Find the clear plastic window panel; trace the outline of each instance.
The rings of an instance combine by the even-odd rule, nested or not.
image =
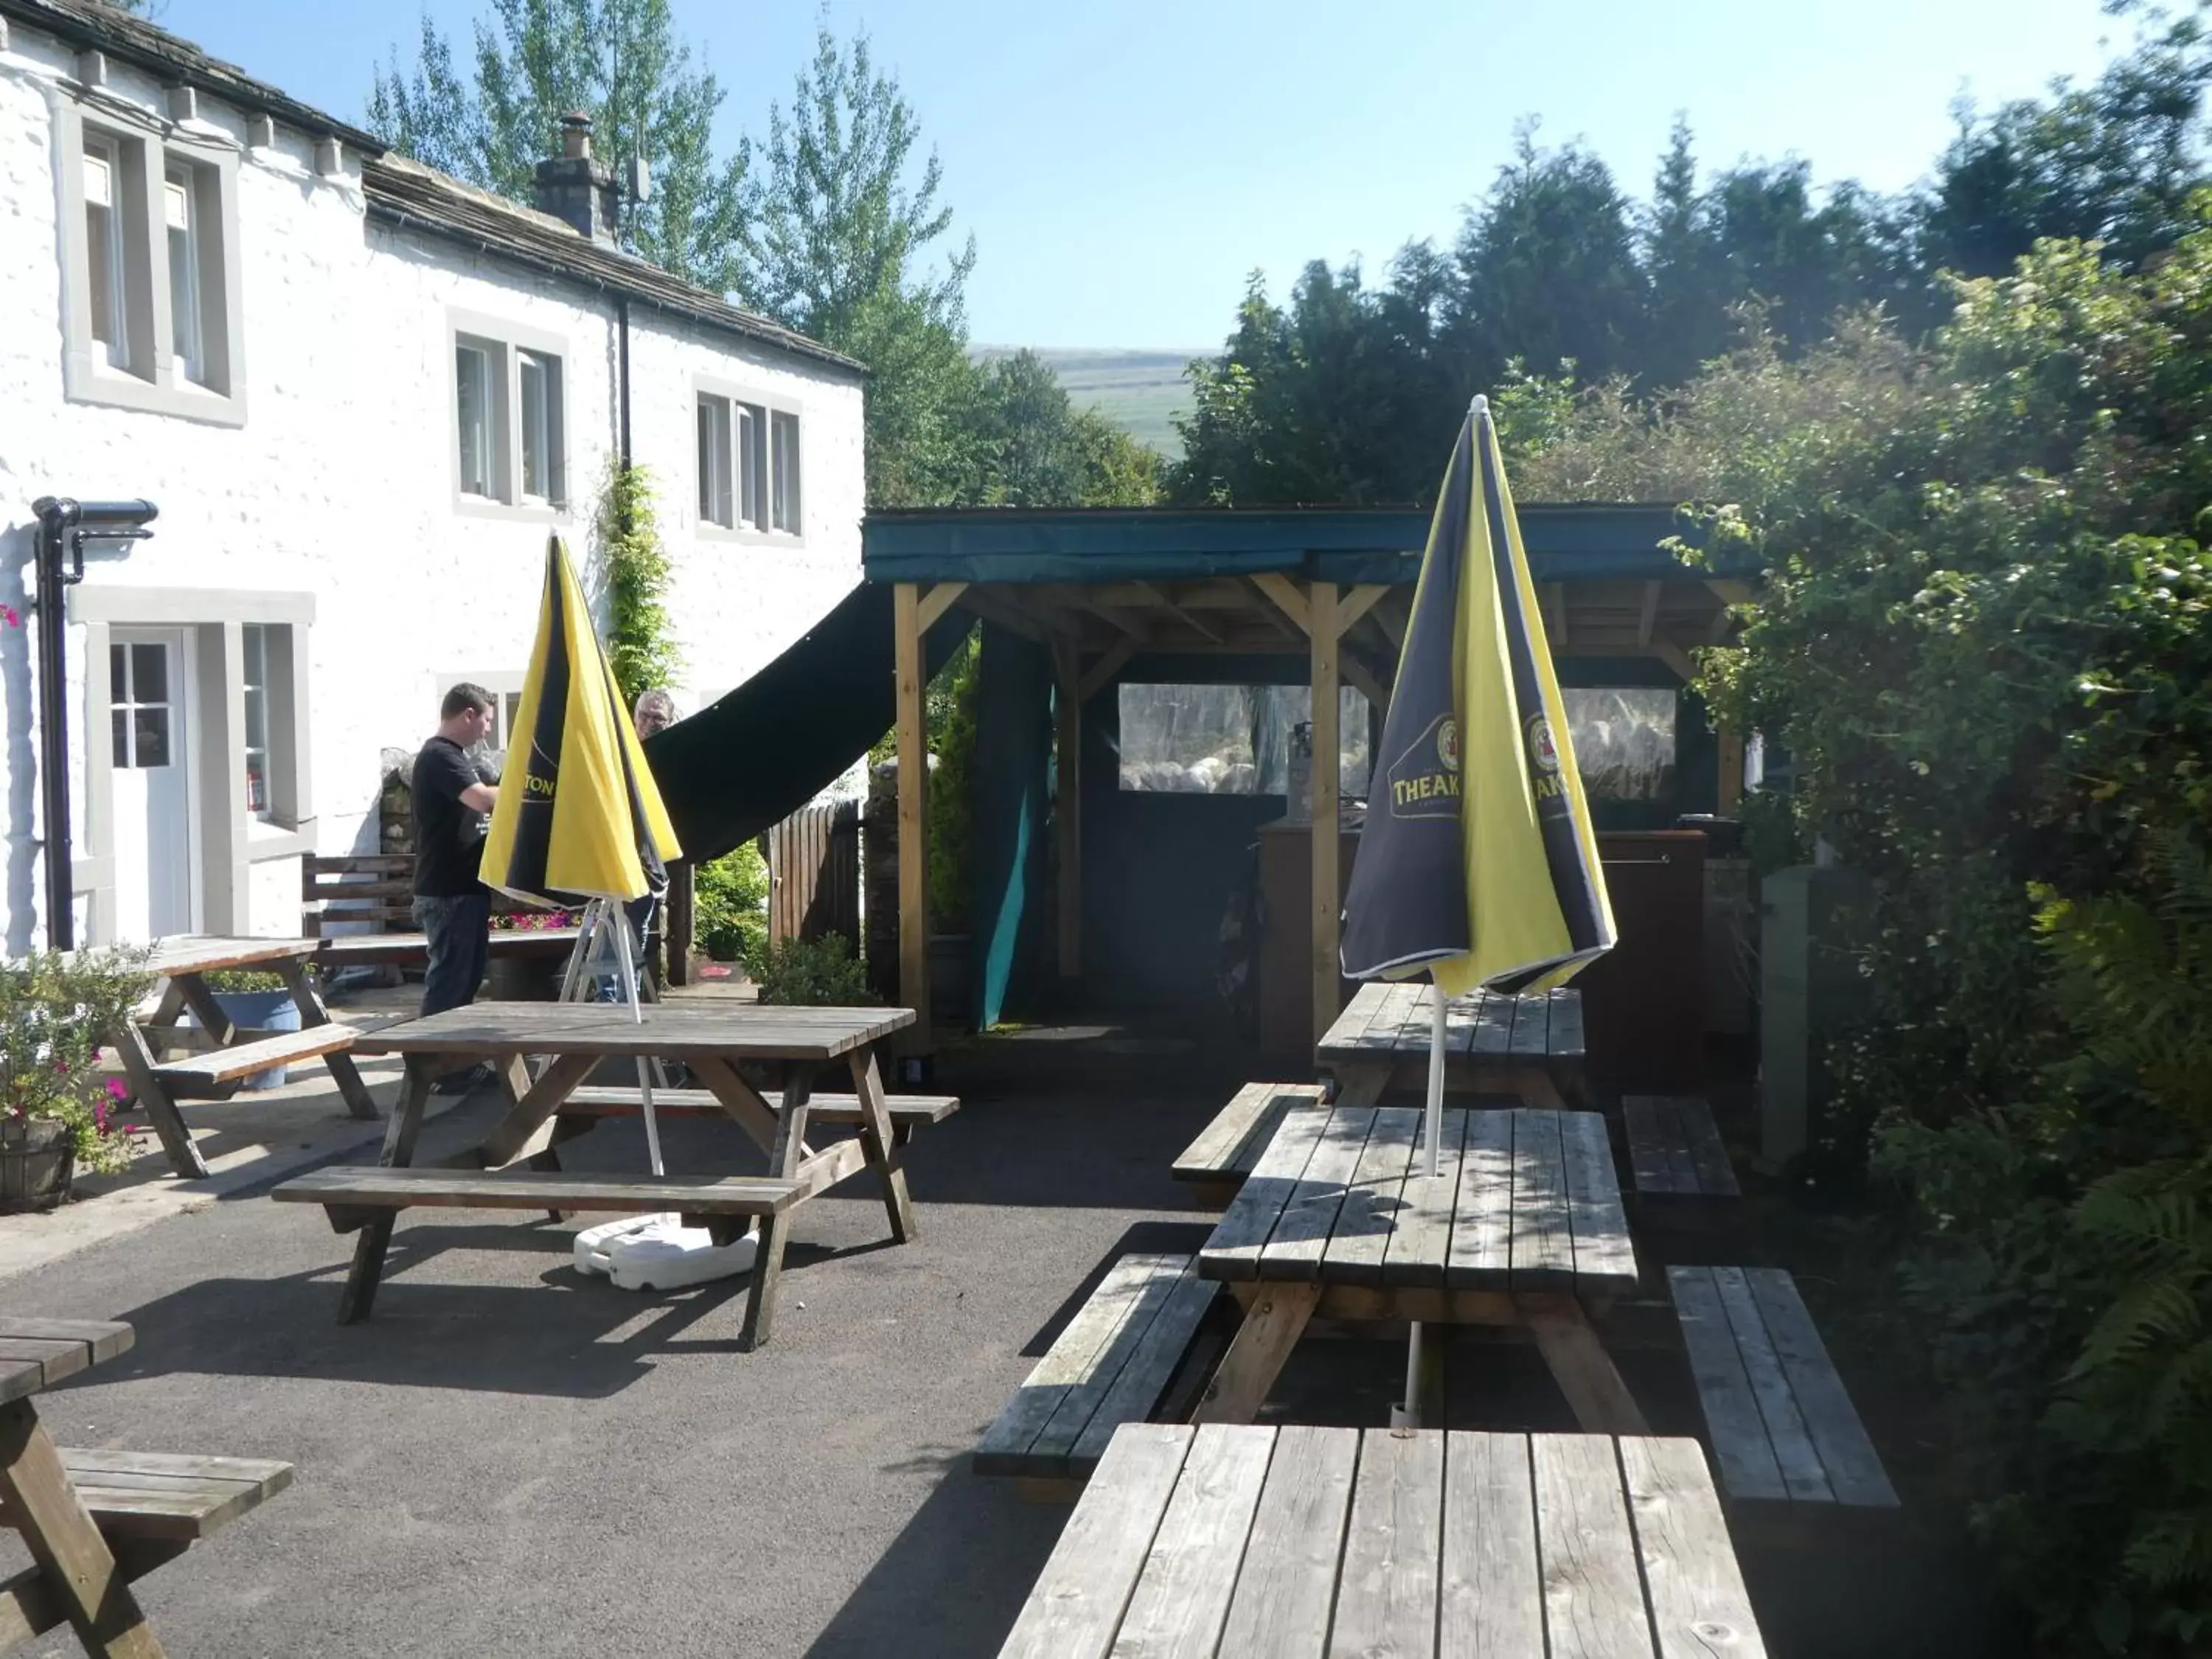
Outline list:
[[[1674,788],[1678,694],[1670,688],[1565,688],[1562,692],[1577,769],[1588,795],[1594,799],[1628,801],[1665,801],[1672,797]]]
[[[1120,787],[1129,791],[1287,796],[1292,730],[1310,719],[1310,690],[1300,686],[1178,685],[1123,684],[1117,692],[1121,726]],[[1340,789],[1348,799],[1364,797],[1371,769],[1368,704],[1359,692],[1346,688],[1340,695]]]

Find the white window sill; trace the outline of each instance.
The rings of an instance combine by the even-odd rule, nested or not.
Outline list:
[[[696,522],[694,532],[700,540],[798,550],[805,548],[806,543],[804,532],[757,529],[750,526],[726,526],[708,520]]]
[[[513,504],[495,498],[463,492],[455,495],[455,511],[469,516],[541,523],[563,523],[573,518],[572,509],[566,505],[526,499]]]
[[[316,820],[310,818],[292,828],[254,817],[246,821],[246,854],[247,863],[257,863],[302,855],[314,851],[316,840]]]

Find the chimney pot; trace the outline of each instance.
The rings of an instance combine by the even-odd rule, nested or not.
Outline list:
[[[586,112],[574,112],[561,117],[562,154],[538,162],[534,171],[536,206],[542,211],[566,222],[580,234],[604,246],[615,246],[617,203],[614,171],[608,164],[593,157],[591,147],[592,120]]]
[[[562,152],[563,157],[569,160],[587,159],[592,155],[591,143],[592,124],[588,113],[572,112],[561,118]]]

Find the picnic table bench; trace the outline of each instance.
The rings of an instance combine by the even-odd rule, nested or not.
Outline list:
[[[32,1396],[43,1389],[129,1350],[135,1336],[130,1325],[116,1322],[0,1317],[0,1521],[21,1534],[35,1564],[0,1583],[0,1649],[69,1623],[89,1654],[157,1659],[164,1651],[127,1585],[289,1486],[292,1466],[274,1461],[55,1447],[38,1418]]]
[[[1323,1104],[1328,1091],[1323,1085],[1311,1084],[1247,1083],[1175,1160],[1170,1169],[1173,1178],[1189,1183],[1200,1205],[1219,1209],[1232,1200],[1287,1113],[1292,1108]]]
[[[1581,994],[1559,990],[1518,996],[1486,991],[1448,1002],[1445,1088],[1448,1094],[1504,1094],[1538,1106],[1587,1102]],[[1421,1092],[1425,1087],[1431,1042],[1433,987],[1420,983],[1371,981],[1361,986],[1316,1046],[1316,1066],[1334,1078],[1336,1104],[1374,1106],[1393,1088]]]
[[[1195,1414],[1195,1421],[1250,1422],[1310,1319],[1506,1325],[1530,1332],[1582,1426],[1598,1432],[1643,1432],[1644,1420],[1589,1320],[1637,1288],[1638,1274],[1604,1120],[1594,1112],[1443,1109],[1437,1175],[1426,1175],[1419,1109],[1335,1106],[1288,1113],[1199,1255],[1200,1275],[1227,1283],[1246,1317]]]
[[[637,1015],[617,1004],[481,1003],[389,1026],[360,1040],[362,1051],[404,1055],[406,1078],[375,1170],[323,1169],[279,1185],[273,1199],[324,1205],[334,1230],[360,1234],[337,1316],[346,1324],[368,1317],[398,1212],[415,1206],[538,1209],[561,1214],[586,1210],[673,1212],[702,1217],[720,1242],[736,1238],[752,1218],[761,1225],[741,1343],[748,1350],[769,1340],[792,1213],[802,1202],[866,1168],[878,1176],[894,1242],[916,1237],[899,1146],[872,1046],[915,1020],[908,1009],[644,1004]],[[607,1178],[558,1172],[553,1146],[585,1114],[568,1115],[568,1104],[595,1069],[609,1060],[682,1059],[720,1109],[769,1155],[766,1176]],[[501,1073],[511,1104],[501,1121],[461,1158],[473,1170],[414,1166],[414,1151],[433,1079],[453,1063],[489,1060]],[[841,1061],[851,1074],[858,1137],[812,1147],[807,1143],[816,1073]],[[773,1106],[739,1074],[740,1062],[769,1064],[781,1073],[781,1103]],[[544,1056],[544,1069],[532,1076],[526,1056]]]
[[[209,1172],[177,1106],[178,1098],[227,1096],[243,1078],[297,1060],[322,1060],[353,1117],[372,1121],[380,1115],[349,1053],[360,1034],[352,1027],[332,1021],[312,984],[306,967],[319,946],[313,939],[269,939],[192,936],[167,940],[155,947],[143,968],[164,981],[156,1000],[106,1036],[116,1048],[130,1085],[179,1177],[200,1178]],[[300,1016],[301,1030],[283,1034],[236,1027],[216,1000],[204,976],[225,969],[258,969],[276,973]],[[191,1028],[178,1023],[187,1009],[198,1024]],[[179,1048],[186,1051],[182,1058],[163,1058]]]
[[[1686,1438],[1140,1424],[1118,1429],[1000,1651],[1002,1659],[1103,1659],[1110,1654],[1319,1659],[1326,1656],[1433,1656],[1442,1652],[1517,1659],[1729,1653],[1735,1659],[1762,1659],[1765,1651],[1701,1448]]]

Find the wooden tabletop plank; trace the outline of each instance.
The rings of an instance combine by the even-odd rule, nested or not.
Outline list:
[[[1660,1659],[1706,1659],[1723,1652],[1733,1659],[1764,1659],[1765,1650],[1703,1451],[1693,1439],[1623,1437],[1617,1444]]]
[[[1330,1616],[1358,1452],[1358,1434],[1348,1430],[1286,1425],[1279,1429],[1218,1652],[1219,1659],[1322,1659],[1328,1651]]]
[[[1710,1267],[1677,1267],[1668,1268],[1668,1283],[1692,1373],[1703,1407],[1709,1437],[1727,1489],[1736,1499],[1787,1502],[1791,1490],[1782,1471]]]
[[[0,1363],[13,1386],[6,1398],[21,1398],[88,1369],[92,1362],[88,1346],[82,1342],[21,1338],[0,1339]]]
[[[1360,985],[1346,1007],[1331,1024],[1317,1046],[1317,1057],[1324,1061],[1339,1058],[1362,1048],[1370,1028],[1386,1003],[1391,986],[1386,981],[1370,981]]]
[[[134,1328],[126,1322],[9,1316],[0,1318],[0,1337],[82,1341],[88,1347],[91,1363],[97,1364],[130,1350],[135,1340]]]
[[[1796,1402],[1838,1504],[1894,1508],[1899,1501],[1790,1275],[1781,1269],[1742,1270],[1775,1353],[1789,1379]]]
[[[1462,1145],[1469,1114],[1448,1108],[1439,1115],[1437,1175],[1427,1176],[1425,1146],[1425,1113],[1422,1113],[1401,1196],[1402,1206],[1382,1263],[1382,1280],[1389,1285],[1443,1285],[1461,1176]]]
[[[1091,1370],[1099,1355],[1121,1328],[1148,1284],[1163,1273],[1168,1257],[1154,1254],[1133,1252],[1119,1258],[1013,1395],[976,1446],[973,1466],[981,1473],[994,1473],[994,1466],[1012,1473],[1028,1473],[1024,1464],[1032,1445],[1070,1391]]]
[[[1574,1281],[1574,1255],[1567,1197],[1565,1158],[1559,1112],[1522,1109],[1514,1113],[1513,1186],[1511,1202],[1511,1283],[1514,1290],[1571,1290]]]
[[[1695,1167],[1681,1141],[1678,1115],[1672,1097],[1623,1096],[1622,1102],[1624,1127],[1630,1149],[1636,1189],[1640,1196],[1691,1195],[1698,1192]]]
[[[1637,1267],[1605,1120],[1596,1112],[1568,1111],[1559,1114],[1565,1156],[1569,1217],[1577,1293],[1584,1295],[1632,1295],[1638,1287]]]
[[[1403,1218],[1402,1194],[1413,1160],[1417,1157],[1424,1114],[1420,1109],[1388,1108],[1376,1110],[1372,1127],[1327,1244],[1320,1276],[1331,1282],[1381,1284],[1386,1252]]]
[[[1627,1513],[1614,1443],[1607,1436],[1541,1434],[1531,1437],[1538,1533],[1550,1643],[1549,1659],[1650,1659],[1653,1650],[1636,1545]]]
[[[1515,1176],[1513,1148],[1514,1112],[1480,1109],[1465,1114],[1459,1185],[1445,1269],[1445,1284],[1456,1288],[1505,1288],[1510,1279]]]
[[[1464,1060],[1473,1055],[1478,1028],[1480,994],[1452,999],[1447,1005],[1447,1031],[1446,1048],[1448,1061],[1454,1059]]]
[[[1371,1655],[1393,1659],[1432,1659],[1435,1650],[1444,1484],[1444,1435],[1439,1430],[1364,1431],[1340,1576],[1337,1606],[1328,1652],[1332,1659],[1369,1659]]]
[[[1790,1498],[1822,1501],[1832,1494],[1821,1454],[1796,1396],[1792,1379],[1784,1368],[1744,1269],[1732,1266],[1712,1268],[1711,1281],[1724,1313],[1765,1431]]]
[[[1206,1278],[1245,1281],[1257,1278],[1261,1253],[1285,1206],[1291,1201],[1332,1113],[1321,1109],[1289,1113],[1200,1252],[1200,1269]]]
[[[1439,1581],[1440,1607],[1438,1659],[1501,1659],[1505,1655],[1541,1659],[1545,1653],[1541,1571],[1538,1554],[1529,1437],[1523,1434],[1454,1431],[1448,1436]]]
[[[1137,1659],[1213,1659],[1273,1449],[1276,1430],[1267,1426],[1206,1425],[1198,1428],[1111,1651]]]
[[[1725,1145],[1721,1137],[1709,1103],[1700,1097],[1677,1102],[1678,1117],[1698,1192],[1708,1197],[1740,1197],[1741,1189]]]
[[[1401,1057],[1415,1053],[1425,1056],[1431,1048],[1435,988],[1416,981],[1395,986],[1391,1008],[1396,1016],[1396,1025],[1388,1044]],[[1382,1030],[1379,1020],[1375,1030]]]
[[[1509,1053],[1516,1058],[1543,1058],[1547,1055],[1551,1005],[1547,995],[1540,994],[1513,998],[1513,1024],[1509,1047]]]
[[[224,969],[264,964],[288,958],[304,958],[313,956],[319,945],[316,939],[289,937],[258,938],[212,935],[177,937],[156,944],[139,968],[147,974],[164,977],[203,974]],[[66,954],[72,958],[91,953],[77,951]]]
[[[1174,1491],[1195,1432],[1189,1425],[1140,1424],[1124,1426],[1115,1436],[1054,1547],[1001,1651],[1001,1659],[1105,1659]]]
[[[1584,1026],[1581,992],[1571,989],[1559,989],[1549,993],[1551,1006],[1548,1051],[1553,1059],[1580,1063],[1585,1057]]]
[[[1376,1115],[1373,1108],[1340,1108],[1327,1112],[1319,1142],[1295,1191],[1279,1218],[1259,1259],[1259,1278],[1309,1282],[1317,1279],[1330,1235]]]
[[[605,1004],[485,1002],[403,1022],[362,1036],[354,1045],[356,1054],[428,1054],[498,1058],[514,1054],[556,1053],[647,1058],[697,1053],[732,1059],[830,1060],[866,1046],[914,1023],[911,1010],[877,1008],[791,1008],[723,1004],[650,1004],[635,1019],[627,1007]]]
[[[1487,990],[1482,994],[1472,1053],[1479,1059],[1502,1057],[1509,1052],[1512,1031],[1515,999]]]

